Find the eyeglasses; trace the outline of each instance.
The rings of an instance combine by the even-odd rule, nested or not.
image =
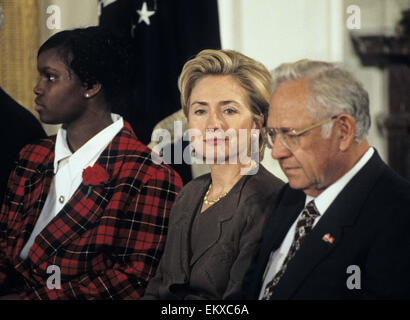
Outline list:
[[[304,129],[297,131],[295,129],[287,128],[274,128],[264,127],[262,130],[266,143],[269,148],[273,148],[276,136],[278,136],[281,142],[284,147],[291,151],[295,151],[300,145],[300,141],[299,137],[303,134],[328,122],[335,120],[339,115],[335,115],[330,118],[326,119]]]

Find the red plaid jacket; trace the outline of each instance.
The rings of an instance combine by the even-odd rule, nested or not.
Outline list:
[[[58,214],[43,230],[37,237],[26,260],[22,260],[19,255],[31,233],[43,207],[52,181],[55,137],[42,140],[37,144],[28,145],[21,150],[18,162],[9,179],[8,186],[0,215],[0,288],[5,286],[12,273],[22,280],[22,285],[15,289],[24,299],[137,299],[143,295],[146,285],[154,274],[162,254],[166,238],[169,212],[178,192],[182,187],[182,182],[177,173],[167,166],[154,164],[151,159],[151,150],[137,140],[129,124],[125,123],[123,128],[111,142],[96,162],[106,170],[111,179],[107,184],[94,187],[87,198],[88,187],[81,184],[72,197]],[[58,266],[61,272],[61,289],[48,289],[47,281],[56,271],[47,273],[47,268],[53,265]]]

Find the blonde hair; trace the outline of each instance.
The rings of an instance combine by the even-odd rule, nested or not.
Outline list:
[[[271,76],[269,72],[263,64],[238,52],[231,50],[212,50],[208,49],[202,51],[194,58],[186,62],[178,79],[178,87],[181,94],[180,97],[181,105],[185,115],[188,119],[189,109],[189,103],[191,92],[198,81],[204,77],[211,75],[228,75],[233,77],[247,93],[249,106],[255,120],[262,120],[262,125],[264,125],[266,120],[269,106],[271,87]],[[263,155],[264,145],[264,140],[261,133],[259,138],[260,150]]]

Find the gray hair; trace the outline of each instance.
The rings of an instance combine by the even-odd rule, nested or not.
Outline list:
[[[362,84],[354,78],[352,74],[347,71],[343,70],[332,63],[304,59],[293,63],[286,63],[279,66],[272,71],[272,94],[282,82],[307,78],[311,79],[311,96],[307,108],[312,117],[318,120],[323,120],[329,117],[343,113],[351,115],[356,120],[356,129],[355,140],[360,143],[366,136],[370,127],[371,122],[369,110],[369,100],[367,91],[363,88]],[[333,121],[322,126],[322,135],[325,139],[330,137]]]

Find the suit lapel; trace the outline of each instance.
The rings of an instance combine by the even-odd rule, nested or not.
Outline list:
[[[270,255],[271,252],[279,248],[290,228],[300,213],[304,206],[306,195],[301,191],[293,190],[288,187],[277,209],[269,209],[274,211],[269,220],[265,232],[269,236],[263,241],[262,248],[266,255]]]
[[[217,228],[213,228],[209,229],[206,231],[208,234],[210,239],[208,243],[202,247],[202,250],[198,250],[200,251],[194,253],[190,262],[191,267],[211,248],[212,248],[219,239],[221,235],[222,229],[222,223],[223,223],[231,218],[235,209],[232,209],[232,210],[228,212],[226,211],[221,214],[218,218]]]
[[[55,254],[62,247],[70,243],[80,236],[97,222],[101,216],[112,195],[112,181],[116,180],[124,158],[120,149],[120,143],[122,144],[121,149],[128,141],[129,131],[125,125],[124,127],[110,143],[100,156],[96,163],[106,170],[110,179],[105,185],[93,186],[91,193],[86,197],[90,187],[81,184],[67,203],[56,216],[40,233],[37,237],[29,253],[29,258],[33,260],[37,264]]]
[[[258,277],[252,281],[252,297],[258,297],[264,279],[265,273],[271,253],[277,250],[282,243],[288,231],[303,208],[306,196],[303,192],[296,190],[292,190],[289,186],[285,186],[281,194],[277,199],[281,199],[279,205],[273,204],[267,210],[270,217],[264,230],[264,235],[257,261],[255,274]]]
[[[274,298],[279,299],[290,299],[292,295],[309,275],[316,266],[332,252],[342,240],[343,226],[338,223],[333,221],[331,216],[337,216],[343,213],[340,207],[340,209],[326,213],[306,238],[292,260],[288,264],[287,269],[280,281],[275,291]],[[331,235],[335,240],[332,244],[323,240],[325,234]]]
[[[344,234],[343,229],[354,224],[357,218],[360,213],[360,209],[365,201],[372,187],[382,172],[383,163],[376,152],[369,161],[352,179],[344,188],[324,214],[312,231],[303,242],[300,248],[294,257],[289,263],[286,270],[277,287],[274,294],[274,299],[291,299],[292,297],[303,282],[315,268],[319,264],[343,241]],[[331,235],[334,239],[334,243],[330,243],[323,240],[323,236],[327,234]]]
[[[37,237],[30,251],[29,256],[34,262],[39,263],[43,260],[52,256],[63,246],[68,244],[73,241],[90,228],[99,219],[107,204],[110,197],[108,194],[109,189],[105,186],[100,186],[94,187],[93,191],[90,196],[86,198],[88,187],[81,184],[70,200],[55,217],[40,233]]]
[[[208,242],[201,246],[202,249],[195,252],[191,259],[190,263],[191,267],[209,250],[214,246],[221,237],[222,229],[222,224],[226,221],[230,220],[237,210],[236,206],[227,210],[220,210],[212,206],[206,210],[218,210],[218,220],[216,228],[211,228],[207,230],[208,238]],[[238,205],[241,191],[249,176],[245,176],[237,182],[229,192],[224,201],[231,197],[230,202]],[[210,181],[205,186],[204,190],[202,190],[200,202],[202,203],[202,197],[206,190],[209,186]],[[213,206],[219,206],[222,203],[218,203]]]
[[[205,180],[191,182],[197,184],[191,186],[190,190],[194,190],[195,194],[186,194],[178,201],[179,205],[172,209],[176,214],[181,212],[181,216],[175,220],[175,227],[180,235],[179,236],[180,245],[179,256],[181,267],[185,276],[185,280],[189,278],[190,271],[189,263],[190,265],[190,254],[186,254],[191,252],[190,245],[190,238],[191,234],[190,232],[194,217],[199,209],[198,207],[201,203],[201,198],[210,184],[210,176],[206,176]]]

